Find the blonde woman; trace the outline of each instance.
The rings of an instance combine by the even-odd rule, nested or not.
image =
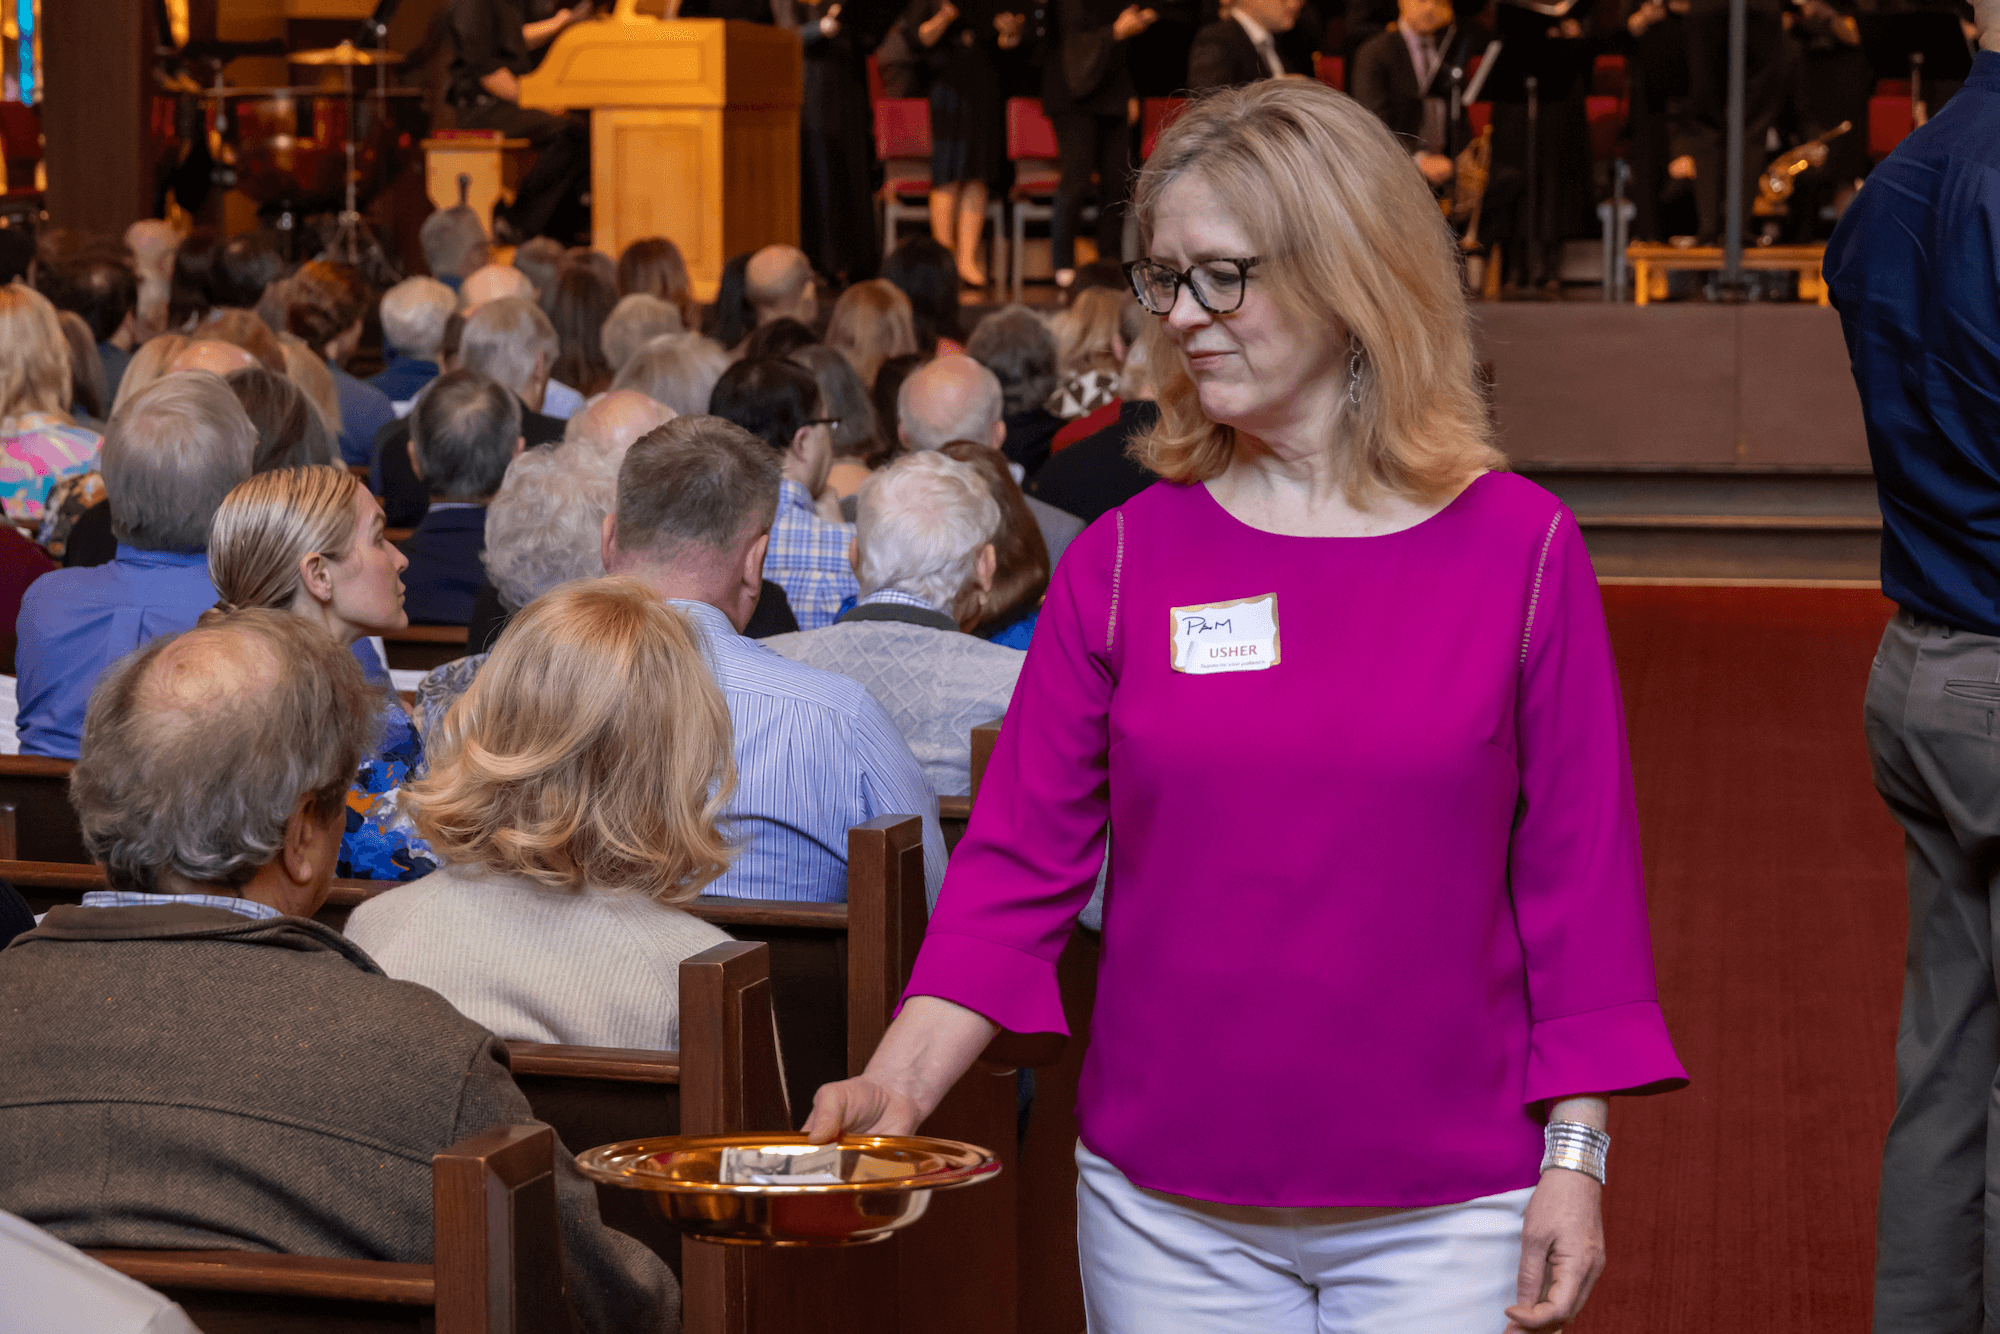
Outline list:
[[[53,306],[36,291],[17,283],[0,288],[0,510],[14,522],[39,522],[53,487],[63,478],[93,471],[102,445],[101,434],[77,425],[70,412],[73,385],[70,350]]]
[[[1117,399],[1117,378],[1126,350],[1120,329],[1121,308],[1132,299],[1129,295],[1103,288],[1091,288],[1077,295],[1071,305],[1050,320],[1057,343],[1059,386],[1046,405],[1049,411],[1066,420],[1083,417]]]
[[[346,933],[392,976],[430,986],[473,1020],[507,1039],[658,1050],[678,1049],[678,962],[730,937],[677,908],[725,871],[735,851],[717,823],[734,786],[730,716],[688,620],[634,579],[612,578],[562,584],[516,615],[466,694],[453,705],[433,737],[431,772],[407,792],[418,828],[446,865],[436,874],[373,899],[353,913]]]
[[[850,286],[835,303],[823,343],[846,356],[863,383],[871,390],[882,363],[892,358],[917,353],[913,311],[909,298],[896,286],[882,279],[873,279]]]
[[[223,610],[258,607],[289,611],[325,628],[343,647],[407,626],[400,575],[408,561],[386,538],[380,505],[344,467],[321,465],[263,472],[232,488],[211,521],[207,551],[209,573]],[[384,680],[371,647],[355,652],[383,688],[380,739],[361,765],[349,793],[347,817],[337,874],[346,878],[409,879],[431,873],[436,863],[399,814],[393,792],[422,761],[421,743],[409,717]]]
[[[1271,80],[1197,100],[1162,136],[1138,183],[1135,294],[1157,317],[1147,352],[1162,378],[1159,423],[1138,447],[1162,481],[1097,521],[1062,556],[980,795],[981,814],[955,853],[900,1013],[861,1077],[820,1088],[808,1130],[907,1133],[999,1029],[1065,1031],[1055,964],[1110,849],[1096,1009],[1079,1097],[1078,1236],[1090,1328],[1098,1334],[1485,1333],[1555,1329],[1575,1317],[1601,1267],[1606,1094],[1662,1091],[1686,1082],[1657,1005],[1619,691],[1595,581],[1576,521],[1553,495],[1497,467],[1480,398],[1452,238],[1405,150],[1360,104],[1315,83]]]

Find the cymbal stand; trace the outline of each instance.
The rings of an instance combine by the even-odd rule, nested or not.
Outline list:
[[[398,281],[401,276],[362,217],[358,205],[358,120],[353,65],[342,65],[342,75],[346,117],[343,145],[345,162],[344,205],[333,235],[321,253],[320,259],[348,264],[360,269],[373,280]],[[385,79],[384,66],[376,65],[378,88]],[[378,115],[386,106],[386,98],[378,99]]]

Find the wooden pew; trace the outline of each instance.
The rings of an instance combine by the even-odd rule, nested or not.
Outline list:
[[[943,796],[939,798],[941,824],[948,850],[954,849],[965,831],[984,770],[990,758],[1003,719],[997,718],[974,727],[971,732],[971,774],[970,793],[965,796]]]
[[[383,636],[388,668],[395,670],[418,670],[427,672],[445,663],[466,655],[468,651],[468,626],[411,625]]]
[[[562,1294],[554,1170],[555,1135],[545,1126],[527,1125],[491,1129],[446,1149],[433,1159],[434,1261],[428,1265],[224,1251],[94,1250],[94,1258],[173,1297],[206,1334],[352,1331],[435,1328],[436,1334],[558,1334],[575,1329]]]
[[[68,797],[68,780],[74,761],[35,756],[0,756],[0,858],[45,862],[89,863],[90,859],[84,848],[78,820]]]

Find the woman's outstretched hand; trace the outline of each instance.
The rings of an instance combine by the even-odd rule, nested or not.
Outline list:
[[[822,1085],[815,1095],[813,1109],[802,1130],[813,1144],[830,1142],[845,1134],[902,1136],[914,1133],[922,1119],[922,1111],[912,1099],[864,1076]]]

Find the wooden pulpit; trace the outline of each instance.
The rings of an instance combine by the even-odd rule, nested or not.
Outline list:
[[[631,241],[664,235],[681,248],[697,297],[712,301],[727,257],[776,243],[796,244],[800,217],[798,135],[803,68],[800,40],[786,29],[731,20],[681,20],[641,14],[636,0],[620,0],[611,14],[577,23],[558,35],[540,67],[520,80],[522,106],[552,111],[587,109],[591,112],[593,237],[596,248],[616,257]]]

